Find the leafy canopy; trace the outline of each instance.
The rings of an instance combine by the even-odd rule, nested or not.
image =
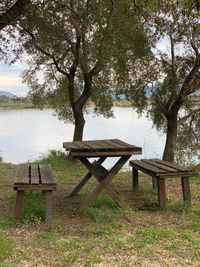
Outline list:
[[[30,55],[29,68],[24,74],[24,80],[31,88],[31,92],[36,102],[42,104],[46,101],[55,109],[59,117],[65,120],[73,120],[71,105],[69,107],[70,98],[68,78],[73,67],[76,66],[74,85],[74,102],[78,101],[85,88],[85,77],[87,73],[92,79],[92,85],[91,98],[95,103],[97,113],[102,113],[107,116],[111,115],[110,109],[112,105],[112,97],[113,93],[111,89],[114,83],[113,74],[116,69],[124,72],[126,68],[125,62],[131,58],[133,65],[134,59],[136,64],[142,60],[149,52],[149,47],[146,32],[141,21],[141,16],[136,13],[132,1],[84,1],[51,1],[32,7],[28,16],[20,23],[19,28],[20,33],[23,37],[22,42],[27,54]]]

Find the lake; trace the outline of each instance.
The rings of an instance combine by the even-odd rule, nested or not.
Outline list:
[[[0,138],[0,153],[5,162],[20,163],[36,159],[43,154],[47,153],[50,149],[60,149],[64,151],[61,143],[72,140],[74,127],[73,124],[63,122],[58,120],[57,117],[53,116],[53,111],[50,109],[39,110],[35,109],[24,109],[22,110],[0,110],[0,123],[1,127]],[[141,156],[136,155],[132,157],[133,159],[140,158],[162,157],[165,140],[165,136],[154,128],[152,128],[152,122],[144,116],[138,117],[137,113],[131,108],[126,108],[114,107],[114,118],[107,119],[102,116],[95,116],[92,109],[88,109],[88,113],[85,115],[86,121],[84,136],[84,140],[118,138],[131,144],[142,147],[143,151],[143,155]]]

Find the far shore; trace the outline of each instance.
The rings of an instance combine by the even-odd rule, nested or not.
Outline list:
[[[30,102],[0,102],[0,110],[10,110],[27,109],[39,109],[39,107]],[[114,100],[113,105],[113,106],[118,107],[131,107],[133,106],[131,102],[127,100]],[[196,97],[192,97],[191,100],[194,105],[199,106],[200,106],[200,96]],[[93,102],[89,102],[87,106],[91,108],[94,108],[95,106]],[[47,106],[46,106],[42,108],[51,108]]]
[[[27,102],[29,103],[22,103],[18,102],[16,103],[10,102],[6,102],[8,103],[0,103],[0,110],[6,110],[21,109],[28,109],[37,108],[36,106],[31,103]]]
[[[27,109],[39,109],[38,106],[37,106],[30,102],[20,103],[21,102],[17,103],[8,102],[6,103],[0,103],[0,110],[10,110]],[[125,100],[116,100],[115,102],[114,100],[113,106],[122,107],[131,107],[131,103],[129,101]],[[88,107],[94,107],[94,104],[89,102]],[[47,108],[48,108],[48,106],[44,107]]]

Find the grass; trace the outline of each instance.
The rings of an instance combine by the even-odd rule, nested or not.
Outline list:
[[[0,262],[2,262],[6,259],[10,258],[12,255],[12,254],[14,247],[14,242],[12,238],[10,237],[5,236],[7,235],[0,235]]]
[[[16,166],[11,164],[0,163],[0,262],[0,267],[43,266],[56,266],[60,267],[71,266],[170,266],[199,266],[200,258],[200,201],[199,194],[200,186],[198,174],[191,179],[192,205],[189,209],[182,204],[181,185],[179,179],[174,179],[167,183],[167,204],[165,210],[160,210],[157,205],[157,192],[151,188],[151,179],[146,176],[140,176],[140,186],[138,192],[131,192],[131,172],[127,170],[119,173],[114,182],[114,186],[122,197],[125,208],[121,210],[104,191],[94,203],[81,214],[77,214],[76,210],[96,183],[95,179],[91,179],[76,197],[68,198],[69,193],[85,172],[84,168],[80,163],[68,160],[63,152],[51,151],[48,156],[44,156],[36,162],[51,164],[59,187],[54,194],[54,215],[52,224],[48,225],[44,224],[44,194],[34,191],[26,193],[25,198],[23,219],[18,223],[14,219],[15,192],[13,192],[13,178]]]

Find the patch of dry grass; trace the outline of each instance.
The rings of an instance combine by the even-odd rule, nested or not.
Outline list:
[[[121,194],[126,207],[123,211],[117,207],[106,193],[102,194],[83,214],[79,215],[76,211],[85,196],[96,183],[95,178],[76,196],[69,199],[68,194],[83,174],[85,169],[78,163],[68,161],[62,154],[56,154],[40,161],[51,163],[58,183],[58,188],[54,195],[54,217],[51,225],[46,225],[41,217],[41,210],[33,208],[29,214],[31,204],[34,200],[36,206],[40,206],[44,196],[35,197],[34,192],[26,195],[28,206],[25,205],[25,220],[17,224],[13,219],[15,198],[12,188],[15,166],[10,164],[0,164],[0,236],[5,244],[0,249],[5,250],[6,245],[11,253],[4,255],[0,267],[42,266],[56,267],[73,266],[140,266],[144,267],[171,266],[199,266],[200,258],[200,199],[199,195],[200,185],[195,178],[191,180],[192,208],[186,209],[182,204],[181,185],[179,179],[170,180],[167,184],[167,206],[165,210],[158,210],[156,193],[151,187],[151,179],[146,176],[140,176],[140,188],[138,192],[131,192],[131,172],[120,172],[114,182],[114,186]]]

